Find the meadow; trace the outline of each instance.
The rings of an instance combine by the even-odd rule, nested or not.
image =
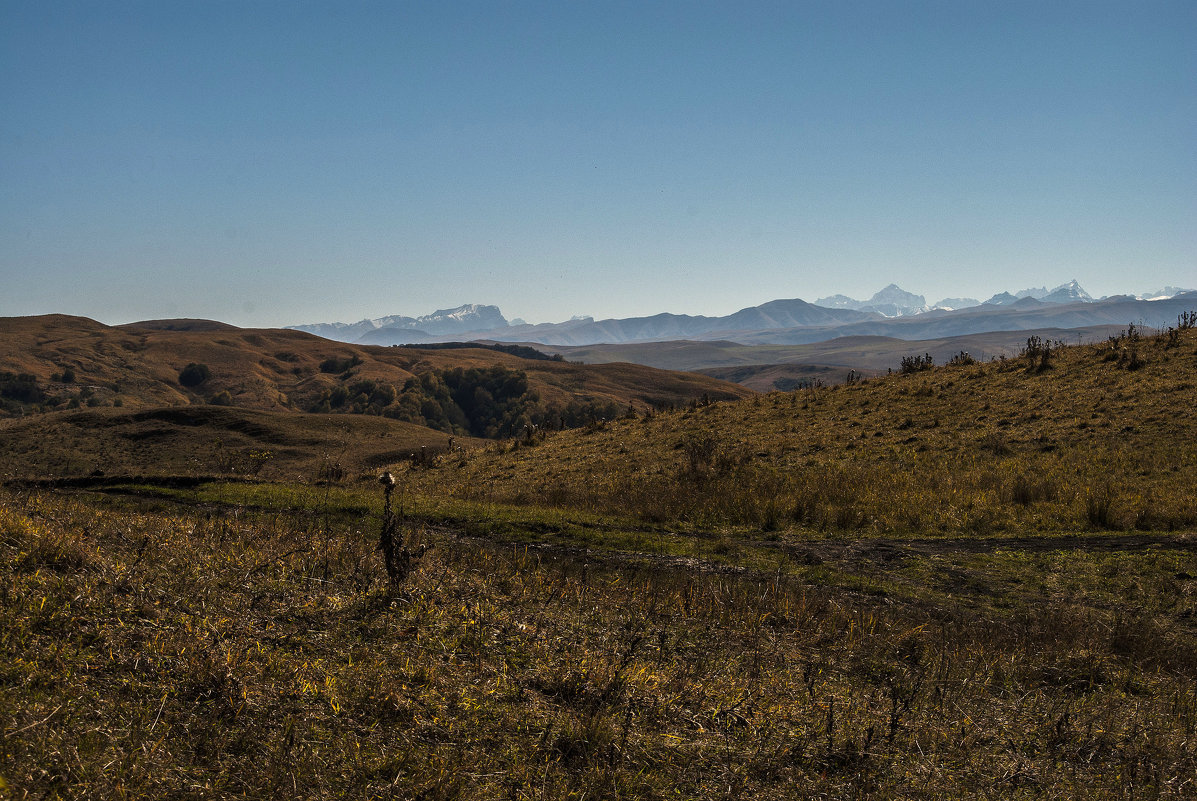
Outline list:
[[[529,429],[520,437],[330,476],[268,481],[206,473],[183,485],[143,473],[75,488],[14,477],[0,493],[0,793],[9,798],[601,798],[1189,798],[1197,796],[1197,444],[1197,331],[1186,327],[1154,337],[1130,330],[1100,345],[1065,347],[1035,342],[1017,359],[933,366],[911,360],[908,371],[859,383],[639,412],[561,432]],[[378,545],[384,522],[380,467],[392,469],[398,543],[423,556],[403,581],[390,581]]]

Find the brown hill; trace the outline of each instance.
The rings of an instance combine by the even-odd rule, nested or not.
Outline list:
[[[451,435],[458,447],[470,448],[476,437],[522,434],[531,425],[572,426],[637,409],[678,406],[702,399],[730,399],[750,394],[749,390],[703,376],[624,364],[592,366],[518,356],[485,348],[419,349],[345,345],[298,331],[240,329],[211,321],[169,320],[110,327],[85,318],[53,315],[0,320],[0,474],[21,478],[86,476],[90,474],[253,475],[281,479],[335,477],[447,449]]]
[[[486,349],[435,350],[348,345],[294,330],[240,329],[209,321],[155,321],[112,327],[84,318],[59,315],[0,319],[0,372],[30,376],[45,399],[41,406],[52,409],[74,404],[141,408],[218,401],[238,407],[277,411],[313,409],[325,394],[363,380],[391,387],[398,393],[413,376],[436,371],[496,367],[521,371],[544,407],[583,401],[637,407],[682,405],[696,398],[730,399],[751,394],[742,388],[703,376],[675,373],[629,364],[587,366],[557,361],[532,360]],[[180,385],[180,371],[192,363],[206,365],[211,376],[192,388]]]
[[[238,327],[218,321],[192,318],[174,318],[170,319],[147,320],[128,324],[122,328],[133,329],[180,331],[236,331]]]

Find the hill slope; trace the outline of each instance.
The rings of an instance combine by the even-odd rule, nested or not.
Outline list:
[[[841,387],[809,389],[616,422],[601,430],[555,435],[533,449],[459,457],[431,480],[471,497],[488,486],[486,497],[520,503],[564,505],[704,526],[742,525],[757,528],[815,528],[877,533],[980,533],[1088,527],[1188,528],[1197,523],[1197,498],[1191,479],[1197,472],[1197,413],[1191,405],[1197,383],[1197,329],[1148,338],[1132,334],[1104,344],[1049,349],[1045,367],[1040,351],[1005,361],[948,366]]]
[[[84,318],[52,315],[26,318],[0,318],[0,371],[29,377],[40,406],[55,409],[72,403],[107,406],[119,402],[125,409],[217,401],[238,407],[267,410],[314,410],[331,397],[330,410],[372,407],[380,413],[399,400],[406,383],[415,377],[461,369],[518,371],[526,377],[527,387],[544,409],[586,402],[608,407],[679,405],[703,396],[724,399],[746,396],[748,390],[702,376],[671,373],[633,365],[588,366],[529,359],[487,349],[430,350],[360,346],[334,342],[298,331],[240,329],[207,321],[165,321],[110,327]],[[192,387],[180,385],[180,372],[192,362],[208,367],[211,376]],[[355,397],[336,398],[356,386],[355,396],[363,390],[362,382],[370,382],[368,403],[354,403]]]
[[[90,408],[0,420],[0,434],[6,446],[0,451],[0,478],[100,484],[133,476],[185,480],[216,476],[236,476],[278,481],[339,480],[389,463],[448,450],[450,435],[407,422],[367,415],[323,415],[198,405],[131,410],[108,408]],[[479,441],[459,436],[452,439],[456,448],[476,447]]]
[[[727,399],[749,395],[749,390],[707,377],[624,364],[590,366],[515,355],[481,347],[415,349],[350,346],[296,331],[239,329],[211,321],[169,320],[110,327],[81,317],[0,318],[0,431],[7,445],[0,454],[0,473],[12,477],[71,477],[96,473],[204,475],[249,473],[274,478],[305,478],[365,470],[418,453],[443,451],[452,435],[458,445],[468,446],[472,437],[517,436],[533,425],[570,426],[625,414],[627,410],[682,405],[700,399]],[[205,367],[188,382],[183,370],[194,363]]]

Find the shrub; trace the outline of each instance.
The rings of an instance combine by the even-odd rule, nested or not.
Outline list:
[[[371,399],[386,400],[388,404],[383,412],[388,416],[427,426],[450,433],[492,438],[520,435],[529,425],[548,424],[564,420],[564,412],[555,412],[551,415],[539,405],[539,396],[529,388],[526,373],[496,365],[488,368],[461,368],[428,371],[408,380],[396,398],[392,388],[354,385],[362,390],[371,389]],[[611,404],[610,417],[618,417],[623,409],[617,404]]]
[[[1035,334],[1027,339],[1025,346],[1020,353],[1020,357],[1025,358],[1028,363],[1028,369],[1042,371],[1050,368],[1050,359],[1054,348],[1058,348],[1062,343],[1045,340]]]
[[[1133,346],[1121,349],[1118,360],[1118,365],[1132,371],[1141,368],[1146,364],[1146,360],[1142,358],[1137,347]]]
[[[933,358],[928,352],[922,356],[909,356],[901,358],[901,374],[908,374],[928,370],[935,364]]]
[[[319,368],[321,372],[333,374],[343,373],[360,364],[362,360],[358,355],[355,354],[350,357],[341,358],[333,357],[326,359],[320,363]]]
[[[1108,342],[1109,348],[1103,357],[1103,361],[1117,361],[1118,366],[1130,370],[1137,370],[1146,364],[1146,360],[1141,357],[1138,346],[1142,338],[1141,331],[1132,322],[1125,331],[1118,335],[1109,337]],[[1165,347],[1168,347],[1167,334],[1165,334]],[[1185,318],[1182,314],[1179,319],[1182,323]]]
[[[349,400],[349,391],[343,384],[335,387],[330,391],[327,399],[330,406],[334,408],[338,408],[344,405]]]
[[[1056,494],[1056,487],[1054,482],[1044,476],[1018,473],[1008,485],[1007,492],[1011,501],[1020,505],[1027,506],[1034,502],[1055,500]]]
[[[40,403],[46,401],[46,395],[37,384],[35,376],[26,373],[16,374],[9,372],[0,372],[0,398],[8,399],[22,403]]]
[[[198,363],[190,363],[180,371],[178,378],[180,385],[190,388],[198,386],[210,378],[211,374],[210,368],[206,365]]]

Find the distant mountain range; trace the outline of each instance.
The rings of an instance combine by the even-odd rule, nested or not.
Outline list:
[[[859,301],[843,295],[835,295],[815,301],[816,305],[832,308],[839,308],[878,313],[885,317],[897,317],[921,314],[934,310],[954,311],[988,304],[995,305],[1009,305],[1027,297],[1049,303],[1089,302],[1095,300],[1074,280],[1050,290],[1046,288],[1028,288],[1015,293],[1003,292],[995,295],[983,303],[973,298],[946,298],[929,307],[924,296],[907,292],[892,283],[866,301]],[[1167,297],[1185,291],[1178,289]]]
[[[562,323],[531,324],[506,319],[497,306],[472,304],[417,317],[397,315],[352,323],[326,323],[290,326],[329,339],[371,345],[419,344],[460,340],[487,340],[565,346],[682,340],[723,340],[748,344],[792,344],[816,342],[843,336],[884,336],[912,340],[995,331],[1138,323],[1160,327],[1174,322],[1179,312],[1197,309],[1197,291],[1171,287],[1143,296],[1118,295],[1095,300],[1074,280],[1050,290],[1045,287],[998,293],[983,303],[969,298],[946,298],[929,307],[925,299],[891,284],[864,302],[839,294],[810,303],[800,299],[775,300],[721,317],[694,316],[665,313],[644,317],[598,320],[581,316]]]
[[[390,340],[398,336],[401,340],[405,331],[422,342],[431,341],[429,337],[457,334],[464,331],[508,328],[509,323],[497,306],[470,304],[453,309],[441,310],[415,318],[397,315],[350,323],[325,323],[291,326],[287,328],[304,331],[333,340],[366,344],[396,344]],[[373,341],[381,335],[386,342]]]

